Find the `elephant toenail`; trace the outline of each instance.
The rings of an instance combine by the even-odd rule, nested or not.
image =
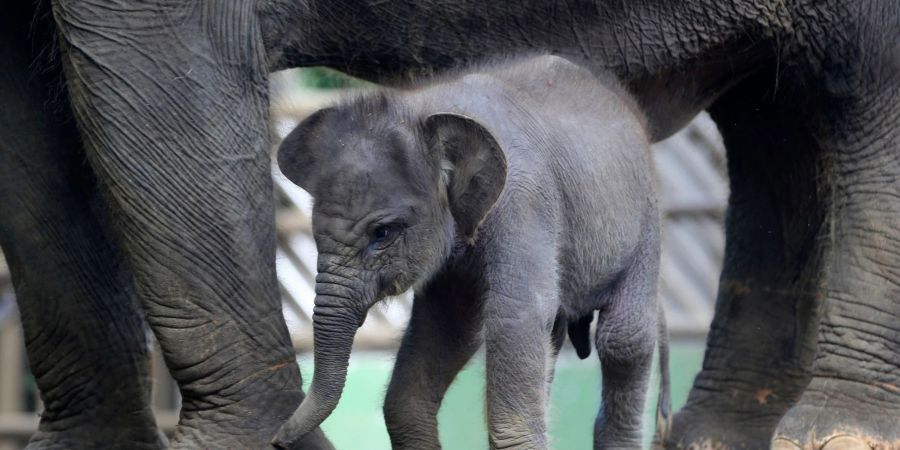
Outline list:
[[[829,440],[823,445],[822,450],[872,450],[870,446],[866,444],[863,440],[857,437],[845,435],[840,435]]]
[[[771,450],[800,450],[803,448],[794,441],[783,438],[775,438],[771,445]]]

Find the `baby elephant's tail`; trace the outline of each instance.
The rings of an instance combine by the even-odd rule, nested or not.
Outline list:
[[[657,308],[657,316],[658,350],[660,377],[659,392],[657,408],[655,445],[654,447],[662,448],[671,430],[672,419],[671,412],[670,376],[669,367],[669,357],[668,334],[664,311],[660,301]]]

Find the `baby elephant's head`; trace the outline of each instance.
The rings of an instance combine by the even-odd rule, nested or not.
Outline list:
[[[368,309],[384,296],[396,295],[426,280],[444,263],[457,236],[471,241],[479,225],[501,193],[506,177],[506,160],[496,141],[483,126],[465,116],[443,113],[420,117],[395,105],[387,97],[381,96],[319,111],[302,122],[282,143],[277,157],[281,169],[289,179],[312,194],[315,199],[312,222],[319,254],[314,317],[315,372],[309,395],[284,431],[292,428],[294,437],[314,429],[335,407],[343,387],[352,340]]]

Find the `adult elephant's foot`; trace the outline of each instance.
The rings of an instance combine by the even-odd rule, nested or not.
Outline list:
[[[778,393],[779,389],[763,387],[746,391],[735,388],[716,390],[697,389],[697,383],[687,405],[674,416],[671,432],[663,448],[674,449],[707,450],[745,449],[759,449],[768,448],[774,431],[783,413],[789,406],[789,399]],[[703,373],[697,381],[702,382]]]
[[[132,371],[141,367],[128,365],[117,369],[91,358],[87,355],[81,355],[84,366],[71,366],[56,388],[52,382],[60,379],[59,372],[44,370],[53,363],[36,362],[31,366],[35,372],[44,404],[44,409],[38,429],[29,441],[26,450],[62,450],[67,449],[90,450],[158,450],[167,448],[167,438],[158,428],[149,404],[150,381],[146,374],[136,374]],[[107,356],[120,356],[109,352]]]
[[[39,431],[33,435],[25,450],[109,449],[114,450],[157,450],[166,449],[167,441],[164,435],[154,428],[141,427],[137,428],[117,428],[112,432],[113,427],[87,427],[67,430]]]
[[[262,393],[233,403],[227,403],[221,406],[208,404],[209,399],[205,399],[206,408],[198,404],[190,405],[190,410],[183,411],[181,419],[172,439],[170,449],[234,449],[238,448],[255,449],[269,448],[269,444],[276,430],[293,413],[303,397],[299,390],[286,390]],[[332,446],[318,428],[305,437],[295,450],[332,450]]]
[[[94,408],[87,408],[78,412],[78,407],[66,410],[67,415],[44,414],[38,430],[31,438],[25,450],[58,450],[77,449],[82,450],[99,449],[124,450],[130,449],[141,450],[158,450],[167,448],[167,438],[157,427],[152,413],[149,408],[134,409],[126,408],[106,408],[111,405],[101,405],[102,409]]]
[[[886,384],[864,384],[852,381],[836,379],[814,378],[799,402],[786,414],[777,427],[772,443],[772,450],[900,450],[900,387]]]
[[[750,449],[759,449],[766,448],[771,440],[772,431],[778,421],[768,417],[759,418],[749,415],[741,417],[732,413],[724,416],[707,412],[699,412],[683,411],[674,416],[672,431],[662,448],[673,449],[702,450]]]

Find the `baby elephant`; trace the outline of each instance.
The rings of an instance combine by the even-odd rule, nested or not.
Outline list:
[[[281,146],[277,160],[286,176],[315,197],[312,225],[319,253],[314,318],[315,370],[308,396],[274,441],[284,449],[321,423],[335,407],[343,389],[353,337],[370,307],[381,299],[415,289],[412,318],[403,340],[383,409],[394,449],[440,448],[436,416],[447,387],[483,342],[486,348],[488,428],[491,448],[547,449],[546,414],[554,363],[567,330],[580,355],[590,354],[589,327],[595,312],[599,311],[595,341],[603,372],[602,406],[594,427],[594,448],[638,448],[641,444],[642,413],[659,326],[657,288],[659,257],[659,218],[650,148],[640,113],[621,87],[559,57],[541,56],[481,67],[473,72],[404,91],[380,91],[316,112],[293,130]],[[667,419],[668,404],[664,394],[661,410]]]

